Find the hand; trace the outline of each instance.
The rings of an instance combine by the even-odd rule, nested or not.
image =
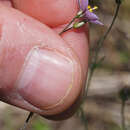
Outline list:
[[[57,119],[66,118],[73,114],[79,104],[84,88],[86,77],[88,65],[88,38],[87,27],[82,27],[81,29],[73,30],[68,31],[61,35],[58,34],[73,17],[74,17],[78,10],[77,0],[12,0],[11,2],[8,0],[0,0],[0,100],[24,109],[29,111],[37,113],[47,118],[53,119]]]

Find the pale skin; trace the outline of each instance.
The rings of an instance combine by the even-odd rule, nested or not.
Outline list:
[[[75,30],[71,30],[66,32],[60,36],[58,33],[62,30],[65,26],[76,14],[78,10],[77,0],[11,0],[13,1],[5,0],[0,0],[0,100],[32,112],[34,112],[46,117],[50,117],[54,115],[62,115],[64,119],[65,113],[69,113],[73,113],[74,109],[79,105],[73,107],[71,106],[80,100],[83,91],[86,78],[87,74],[88,62],[88,31],[87,27],[83,27],[79,29]],[[69,112],[65,112],[69,110]]]

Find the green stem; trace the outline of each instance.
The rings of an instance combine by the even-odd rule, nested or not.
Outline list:
[[[85,130],[88,130],[88,120],[84,112],[83,108],[80,108],[81,118],[82,123],[84,124]]]
[[[67,29],[62,31],[62,32],[59,33],[59,35],[62,35],[63,33],[68,31],[72,29],[74,27],[69,27],[71,28],[67,28]]]
[[[68,31],[69,26],[77,19],[76,15],[68,25],[67,23],[67,26],[58,34],[61,35],[65,32]]]
[[[97,64],[97,61],[99,56],[99,52],[101,48],[102,47],[104,42],[112,28],[118,15],[119,10],[120,6],[120,4],[117,4],[116,11],[113,18],[112,22],[110,26],[102,38],[98,40],[100,41],[97,42],[97,48],[95,52],[93,64]],[[87,97],[88,92],[91,80],[96,68],[92,68],[92,70],[91,68],[88,76],[87,84],[86,87],[87,85],[86,89],[85,98]]]
[[[33,112],[30,112],[24,124],[24,126],[19,130],[25,130],[28,124],[28,123],[34,114]]]
[[[120,4],[117,4],[116,11],[111,24],[110,26],[104,35],[98,42],[98,46],[95,56],[96,54],[95,58],[96,57],[99,55],[97,53],[99,52],[104,42],[111,30],[113,26],[118,15],[119,10],[120,8]]]
[[[34,113],[32,112],[30,112],[25,122],[28,123],[30,118],[32,117]]]
[[[120,6],[121,3],[117,3],[116,11],[113,18],[112,22],[110,26],[102,38],[100,39],[99,40],[97,44],[97,48],[94,56],[94,60],[93,64],[94,66],[98,63],[97,62],[99,56],[99,52],[101,48],[102,47],[104,42],[112,28],[118,15],[119,10]],[[93,74],[94,74],[96,67],[91,66],[90,71],[88,73],[88,77],[86,86],[87,86],[85,91],[85,95],[83,101],[87,98],[88,93],[89,89]],[[124,108],[125,104],[123,104],[122,107],[122,126],[123,130],[127,130],[123,128],[125,128],[125,123],[124,112]],[[85,120],[86,121],[86,125],[85,126],[87,130],[88,128],[88,120]],[[84,115],[84,111],[82,109],[82,115],[83,115]],[[84,120],[84,119],[83,116],[80,117],[82,118],[80,119]],[[101,58],[99,62],[103,60],[101,59],[105,59],[103,58]],[[91,52],[90,55],[91,57]],[[89,62],[91,61],[90,59]]]

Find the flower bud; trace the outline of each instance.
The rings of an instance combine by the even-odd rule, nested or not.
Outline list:
[[[75,22],[73,25],[73,28],[80,28],[81,27],[86,23],[83,21],[79,22]]]
[[[81,10],[77,13],[76,18],[81,18],[83,15],[83,11]]]

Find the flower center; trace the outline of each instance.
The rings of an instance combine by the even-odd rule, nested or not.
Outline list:
[[[98,9],[97,5],[96,7],[95,5],[93,8],[89,5],[88,4],[88,9],[90,12],[94,12],[92,11]]]

